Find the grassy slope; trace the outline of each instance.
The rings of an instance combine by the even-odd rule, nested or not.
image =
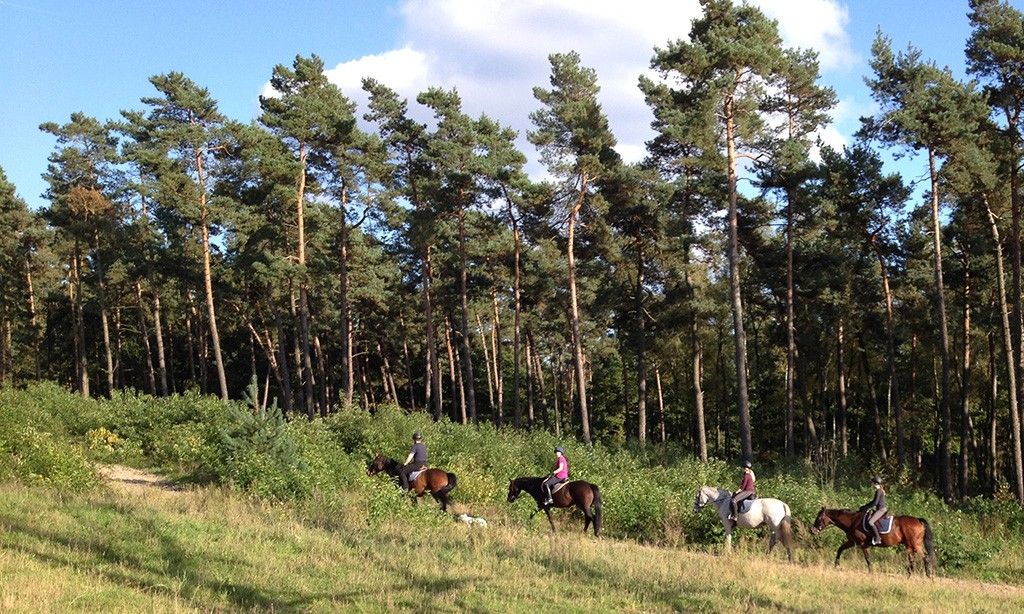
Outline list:
[[[213,487],[178,493],[149,490],[128,492],[109,488],[63,498],[45,489],[0,485],[0,610],[32,611],[77,609],[110,611],[218,609],[405,610],[458,611],[564,609],[576,611],[707,609],[713,611],[757,610],[832,611],[838,610],[963,611],[1024,609],[1024,589],[969,580],[906,578],[896,573],[897,554],[876,555],[890,573],[865,574],[862,562],[851,556],[841,572],[817,563],[791,565],[761,556],[720,556],[579,535],[574,528],[549,539],[538,517],[532,530],[496,522],[486,529],[471,529],[426,513],[414,515],[416,532],[388,517],[371,525],[359,501],[332,507],[331,515],[292,506],[261,504]]]

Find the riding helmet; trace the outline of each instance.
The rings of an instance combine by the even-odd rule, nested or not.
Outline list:
[[[744,462],[743,460],[742,467],[745,468],[752,468],[752,464],[749,460],[745,460]]]
[[[412,437],[414,441],[418,441],[422,439],[422,436],[420,432],[414,432],[412,436]]]
[[[879,476],[873,476],[871,480],[872,484],[879,484],[879,485],[883,483],[882,478]]]
[[[555,452],[564,454],[564,450],[563,448],[559,446],[560,447],[555,447],[554,450]]]

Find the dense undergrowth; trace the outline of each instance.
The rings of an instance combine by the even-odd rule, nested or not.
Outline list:
[[[40,383],[24,389],[0,389],[0,480],[47,486],[56,491],[88,491],[97,485],[93,461],[114,462],[157,468],[183,482],[221,484],[267,502],[287,502],[313,524],[330,527],[341,520],[377,524],[403,519],[422,524],[451,522],[437,513],[432,501],[415,509],[385,477],[367,477],[366,462],[378,451],[400,459],[408,450],[410,432],[420,430],[430,448],[431,464],[458,474],[459,482],[453,496],[457,509],[535,533],[547,528],[527,499],[510,505],[505,501],[509,479],[521,475],[541,475],[550,467],[552,446],[563,444],[572,463],[573,477],[600,484],[604,501],[604,535],[662,546],[708,548],[721,542],[722,529],[714,512],[692,513],[694,492],[700,484],[734,486],[737,471],[726,462],[699,463],[688,455],[652,445],[642,451],[556,440],[550,433],[498,430],[491,425],[463,426],[384,406],[372,415],[354,408],[323,419],[286,421],[274,408],[255,413],[242,403],[228,404],[192,393],[163,399],[125,393],[103,400],[84,399],[52,384]],[[941,574],[1024,583],[1023,540],[1024,511],[1013,502],[973,499],[954,509],[929,493],[892,484],[889,505],[896,513],[927,517],[935,530]],[[759,469],[758,492],[787,501],[796,517],[809,525],[821,505],[855,507],[869,497],[868,489],[859,486],[866,475],[851,466],[836,468],[838,484],[823,488],[820,468],[803,464]],[[815,537],[801,531],[799,557],[807,562],[830,559],[842,538],[835,528]],[[761,548],[760,535],[747,531],[741,537],[740,547]],[[566,530],[579,530],[574,517],[560,512]],[[863,565],[852,552],[846,565]]]

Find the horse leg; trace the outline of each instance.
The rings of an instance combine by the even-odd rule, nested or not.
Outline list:
[[[550,510],[550,508],[546,507],[545,506],[544,510],[547,516],[547,518],[551,527],[551,530],[553,533],[557,531],[556,530]]]
[[[911,547],[906,547],[907,559],[908,563],[907,568],[908,577],[912,576],[915,564],[916,555],[916,551],[910,548]]]
[[[767,555],[771,554],[777,542],[778,538],[778,528],[772,531],[770,537],[767,551]]]
[[[872,564],[869,555],[868,551],[868,546],[860,546],[866,563],[870,574],[872,571]]]
[[[593,519],[586,506],[582,505],[581,503],[577,503],[577,506],[584,515],[585,519],[583,532],[586,533]]]
[[[834,562],[834,566],[838,568],[840,563],[840,557],[843,552],[851,547],[855,546],[854,545],[853,541],[849,540],[838,548]]]

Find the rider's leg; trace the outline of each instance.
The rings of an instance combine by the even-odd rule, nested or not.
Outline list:
[[[873,544],[877,545],[881,543],[881,536],[877,527],[876,522],[883,518],[887,512],[887,508],[883,507],[875,511],[869,519],[869,525],[874,535]]]
[[[399,473],[400,477],[401,485],[403,490],[410,490],[409,480],[409,476],[412,471],[412,465],[406,465],[401,468]]]
[[[737,519],[739,514],[739,506],[742,501],[750,497],[754,492],[747,490],[737,492],[732,498],[731,503],[732,519]]]
[[[544,503],[550,505],[553,501],[552,489],[554,484],[557,482],[557,479],[552,476],[545,479],[542,484],[547,496]]]

